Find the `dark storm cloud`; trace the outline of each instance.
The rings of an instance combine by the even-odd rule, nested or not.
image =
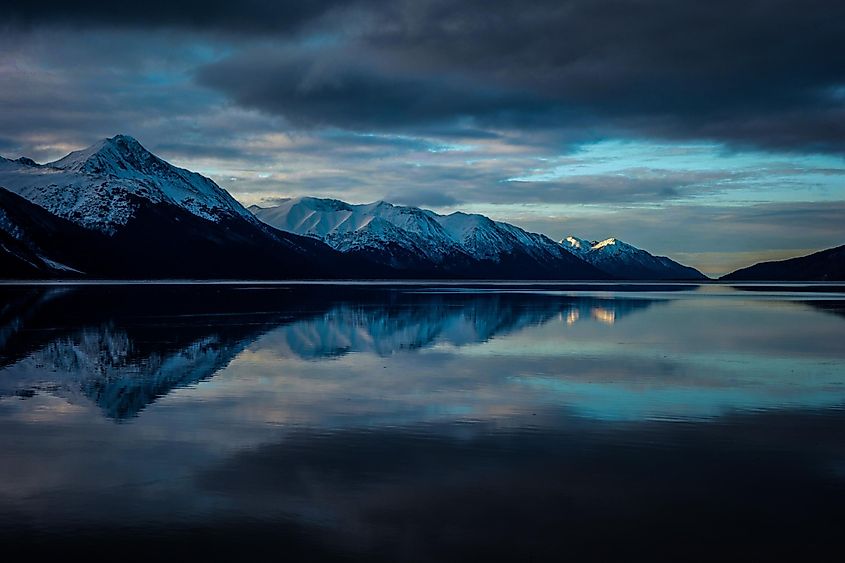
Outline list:
[[[26,0],[12,0],[4,3],[3,16],[7,25],[39,26],[47,24],[73,26],[101,26],[131,28],[174,28],[235,33],[276,32],[293,30],[348,2],[343,0],[277,1],[271,0],[241,0],[237,2],[216,0],[147,0],[143,2],[103,2],[99,0],[64,1],[52,0],[33,2]]]
[[[247,52],[201,69],[198,74],[199,82],[223,91],[241,105],[283,115],[292,123],[299,126],[331,126],[360,131],[377,130],[419,130],[431,125],[446,125],[456,119],[498,115],[507,116],[517,107],[526,107],[518,111],[526,120],[531,112],[532,98],[517,92],[503,92],[470,84],[455,76],[450,80],[441,76],[404,75],[399,71],[388,71],[357,63],[354,56],[335,48],[326,50],[295,52],[275,52],[265,49]]]
[[[371,15],[329,51],[307,50],[269,54],[266,50],[246,51],[201,70],[199,80],[245,105],[285,116],[300,125],[319,123],[351,128],[419,128],[467,118],[484,127],[557,128],[576,141],[592,135],[712,139],[740,145],[819,151],[845,151],[845,56],[845,4],[816,1],[677,2],[670,0],[578,0],[546,2],[439,2],[434,0],[399,3],[376,10],[363,5],[357,10]]]
[[[47,1],[38,3],[15,1],[5,3],[3,18],[7,27],[65,26],[70,28],[187,30],[229,49],[230,57],[197,66],[196,80],[243,106],[285,117],[292,127],[332,126],[357,131],[425,132],[430,135],[493,134],[502,129],[557,131],[556,143],[576,143],[611,137],[701,139],[776,150],[845,152],[845,3],[822,0],[715,0],[708,2],[679,2],[675,0],[464,0],[459,2],[442,0],[274,2],[258,0],[121,3]]]

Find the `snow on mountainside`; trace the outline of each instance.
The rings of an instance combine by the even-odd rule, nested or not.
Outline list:
[[[614,238],[592,242],[572,236],[567,236],[560,244],[569,251],[598,268],[615,276],[623,278],[654,279],[707,279],[704,275],[696,269],[680,264],[666,257],[653,255],[646,251]]]
[[[249,208],[261,220],[277,229],[321,239],[336,249],[345,252],[360,250],[394,252],[397,246],[405,251],[424,256],[435,264],[460,258],[497,264],[508,257],[518,255],[537,264],[564,264],[577,268],[584,264],[546,236],[527,232],[510,224],[494,221],[482,215],[457,212],[449,215],[440,215],[431,211],[379,202],[355,205],[336,200],[304,197],[286,200],[276,207],[264,208],[253,206]]]
[[[122,278],[281,279],[319,277],[389,277],[390,271],[365,261],[343,255],[317,240],[279,231],[266,226],[211,181],[168,164],[125,143],[117,137],[96,150],[73,154],[58,163],[62,168],[3,159],[0,166],[0,278],[78,277]],[[1,187],[6,182],[12,190]]]
[[[173,166],[149,152],[131,136],[119,135],[99,142],[85,149],[73,152],[54,162],[40,165],[27,158],[11,160],[0,157],[0,185],[20,195],[53,213],[83,226],[110,233],[130,220],[139,200],[175,205],[201,218],[216,222],[235,217],[254,223],[254,217],[225,191],[211,180],[199,174]]]
[[[560,242],[567,250],[585,259],[588,255],[592,248],[593,243],[584,239],[572,236],[569,236]]]
[[[460,247],[436,220],[434,215],[419,209],[396,206],[381,201],[363,205],[352,205],[336,200],[306,197],[286,200],[276,207],[268,208],[253,206],[249,208],[260,220],[280,230],[321,239],[337,250],[344,252],[371,249],[384,249],[394,244],[406,251],[438,263],[454,253],[464,253]]]
[[[367,252],[391,257],[391,265],[403,267],[396,255],[423,256],[437,266],[450,259],[465,259],[464,266],[500,264],[518,255],[520,264],[506,268],[508,276],[521,275],[520,268],[547,268],[552,278],[560,272],[562,280],[567,276],[567,268],[575,270],[585,263],[593,267],[592,274],[627,279],[706,279],[701,273],[664,257],[658,257],[616,239],[592,243],[572,236],[558,244],[542,234],[532,233],[510,224],[492,220],[482,215],[458,212],[442,215],[423,209],[394,205],[381,201],[369,204],[352,205],[338,200],[305,197],[285,200],[275,207],[265,208],[253,206],[249,209],[262,221],[278,229],[320,239],[341,252]],[[582,271],[582,278],[590,273]]]
[[[60,276],[82,274],[83,272],[67,264],[64,256],[56,255],[53,248],[46,248],[43,243],[50,243],[70,239],[86,245],[88,241],[86,235],[93,232],[60,218],[16,195],[0,187],[0,276],[15,278],[38,277],[56,275]]]

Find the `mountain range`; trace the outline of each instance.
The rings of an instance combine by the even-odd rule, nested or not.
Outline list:
[[[702,272],[612,238],[590,242],[571,235],[560,242],[478,214],[454,213],[445,216],[432,211],[385,202],[357,205],[337,200],[307,197],[283,200],[273,207],[245,207],[208,177],[174,166],[149,152],[134,138],[119,134],[44,165],[27,158],[0,159],[0,278],[103,278],[290,279],[339,278],[384,279],[411,278],[592,280],[706,280]]]
[[[468,277],[513,279],[517,278],[548,279],[608,279],[608,275],[570,253],[547,237],[525,231],[510,224],[495,222],[484,216],[459,213],[443,216],[420,208],[398,206],[382,201],[364,205],[353,205],[337,200],[306,197],[288,200],[275,207],[265,208],[254,206],[250,209],[259,219],[278,229],[318,239],[340,252],[408,273],[413,277]]]
[[[116,136],[43,166],[25,158],[14,160],[0,158],[0,262],[4,277],[187,278],[249,278],[272,279],[333,277],[340,269],[348,272],[349,277],[386,274],[370,266],[366,267],[314,239],[276,230],[264,224],[209,178],[171,165],[150,153],[131,137]]]
[[[541,234],[531,233],[508,223],[494,221],[482,215],[457,212],[445,215],[414,207],[400,206],[381,201],[356,206],[339,200],[304,197],[284,200],[274,207],[249,207],[257,218],[278,229],[319,239],[338,251],[370,260],[399,270],[424,274],[434,272],[452,277],[559,279],[685,279],[698,280],[707,278],[696,270],[613,239],[595,245],[595,251],[583,252],[564,241],[556,242]]]

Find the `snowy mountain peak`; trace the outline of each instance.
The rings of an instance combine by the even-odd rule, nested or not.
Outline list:
[[[214,222],[235,217],[257,224],[254,216],[211,180],[199,174],[173,166],[150,152],[132,137],[124,134],[102,140],[87,148],[72,152],[63,158],[45,165],[37,165],[30,159],[4,160],[0,164],[0,184],[59,216],[69,219],[83,226],[107,232],[127,223],[143,200],[156,204],[168,204],[183,208],[193,214]]]
[[[652,255],[648,252],[613,237],[600,241],[589,241],[573,236],[568,236],[560,242],[563,247],[572,253],[600,269],[618,277],[649,279],[705,279],[704,275],[694,269],[680,264],[666,257]]]
[[[311,198],[297,198],[280,202],[276,207],[251,209],[260,220],[280,230],[319,238],[340,252],[363,252],[382,256],[383,261],[395,267],[402,267],[402,262],[416,268],[422,259],[437,267],[464,267],[470,263],[500,264],[505,261],[521,260],[539,269],[561,267],[584,276],[600,274],[546,237],[525,231],[512,225],[494,221],[482,215],[457,212],[449,215],[440,215],[432,211],[378,201],[367,204],[351,204],[336,200]]]
[[[560,244],[570,251],[579,256],[591,250],[593,244],[589,241],[571,235],[560,241]]]
[[[626,251],[630,250],[637,251],[641,250],[614,237],[608,238],[601,241],[591,241],[570,235],[560,241],[561,245],[573,252],[580,254],[593,251],[600,251],[603,249],[618,251]]]
[[[615,245],[619,243],[621,247],[622,245],[631,246],[624,243],[623,242],[611,237],[602,241],[593,244],[593,248],[598,249],[602,248],[606,246]]]
[[[395,206],[383,201],[354,205],[339,200],[308,197],[299,197],[279,201],[277,206],[266,208],[255,206],[249,209],[262,221],[281,230],[320,239],[341,252],[399,247],[409,255],[438,262],[447,254],[455,249],[455,245],[435,220],[418,209]]]
[[[616,238],[609,238],[602,241],[594,242],[592,246],[592,251],[602,251],[611,252],[616,254],[623,253],[628,253],[647,252]]]
[[[125,135],[117,135],[110,138],[103,139],[87,148],[72,152],[66,156],[47,165],[55,168],[93,174],[108,174],[120,177],[149,173],[159,173],[165,170],[168,165],[145,148],[133,137]]]

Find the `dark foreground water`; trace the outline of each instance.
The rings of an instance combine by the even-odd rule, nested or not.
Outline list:
[[[837,287],[617,286],[384,286],[234,285],[176,285],[0,287],[0,542],[4,558],[45,554],[100,560],[343,560],[382,561],[839,560],[845,542],[845,294]]]

